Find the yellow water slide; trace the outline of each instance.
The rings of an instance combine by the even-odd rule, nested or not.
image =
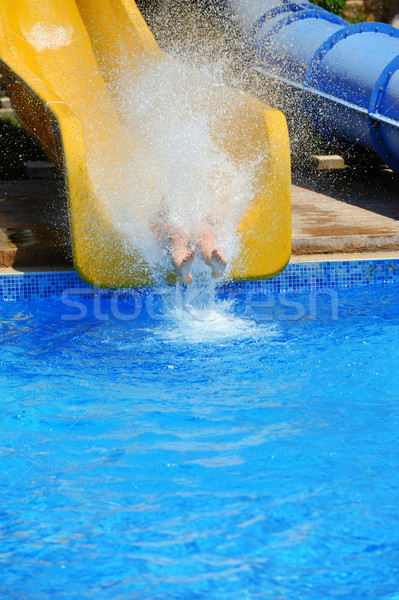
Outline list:
[[[151,271],[142,254],[126,233],[126,222],[122,226],[115,217],[112,202],[102,197],[102,178],[107,174],[107,186],[112,186],[112,173],[120,173],[126,164],[133,170],[142,139],[138,141],[126,125],[120,109],[119,78],[141,76],[143,70],[171,59],[160,50],[133,0],[0,0],[0,57],[4,78],[15,112],[23,126],[40,142],[49,157],[65,174],[74,264],[82,279],[100,287],[133,287],[152,284]],[[287,128],[283,115],[250,97],[222,86],[215,86],[209,97],[210,108],[216,116],[214,134],[233,161],[242,161],[246,154],[256,158],[256,189],[238,227],[240,250],[229,274],[236,280],[267,278],[279,273],[289,261],[291,245],[290,212],[290,172]],[[202,85],[212,85],[206,77]]]

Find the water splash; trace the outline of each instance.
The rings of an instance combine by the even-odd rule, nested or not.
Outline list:
[[[237,298],[219,298],[215,284],[210,278],[203,277],[199,283],[195,283],[188,288],[178,285],[167,290],[163,286],[154,292],[162,297],[162,304],[157,313],[159,319],[156,331],[157,337],[165,341],[178,344],[196,344],[222,342],[247,339],[275,339],[278,334],[278,326],[274,324],[260,325],[247,315],[237,313]]]
[[[130,136],[137,140],[134,169],[145,184],[145,191],[139,202],[141,228],[144,219],[147,223],[163,198],[169,209],[168,222],[190,233],[211,215],[215,219],[218,243],[227,259],[231,261],[238,251],[237,229],[241,217],[253,195],[254,162],[233,159],[214,134],[216,128],[214,110],[215,104],[221,93],[222,84],[188,68],[175,61],[167,60],[143,69],[140,77],[125,80],[120,98],[120,104]],[[147,251],[146,259],[154,263]]]
[[[244,114],[245,96],[239,91],[232,92],[222,81],[223,61],[217,66],[203,63],[197,71],[170,56],[147,57],[138,65],[129,63],[122,48],[108,78],[113,81],[110,88],[123,131],[114,136],[111,127],[101,122],[102,138],[121,139],[120,147],[101,152],[97,144],[93,146],[99,151],[88,157],[90,174],[96,196],[130,251],[138,250],[154,272],[163,273],[167,267],[171,268],[169,256],[157,245],[149,225],[163,200],[168,205],[168,223],[182,229],[194,239],[194,230],[211,216],[214,222],[217,244],[230,266],[240,250],[239,223],[254,196],[257,180],[259,161],[257,152],[231,151],[229,138],[229,124],[233,118],[230,113],[238,107],[239,117]],[[250,143],[244,139],[247,134],[244,126],[242,147],[249,148]],[[111,154],[116,156],[106,159]]]

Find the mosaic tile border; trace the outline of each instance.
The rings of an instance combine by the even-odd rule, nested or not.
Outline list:
[[[236,291],[277,292],[303,291],[326,288],[351,287],[380,284],[385,283],[399,284],[399,258],[392,259],[331,261],[290,263],[282,273],[273,279],[235,283],[227,283],[220,287],[223,291],[232,292]],[[42,299],[52,297],[60,297],[64,290],[79,289],[79,295],[91,297],[95,289],[83,281],[75,271],[48,271],[34,273],[8,274],[0,275],[0,299],[11,301]],[[102,296],[112,295],[113,291],[102,290]]]

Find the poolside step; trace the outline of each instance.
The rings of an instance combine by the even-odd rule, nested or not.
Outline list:
[[[310,168],[319,171],[342,169],[346,168],[344,160],[341,156],[337,155],[311,155],[307,158],[306,165]]]
[[[292,255],[321,254],[357,253],[362,251],[375,252],[390,250],[394,251],[399,250],[399,234],[392,234],[381,235],[379,234],[359,235],[333,236],[292,239]]]
[[[0,244],[0,268],[9,267],[23,267],[28,265],[41,266],[46,266],[71,265],[72,261],[70,257],[71,250],[69,245],[57,246],[50,245],[41,247],[21,248],[17,247],[11,248],[2,248]]]
[[[362,252],[377,256],[385,253],[399,253],[399,176],[387,170],[371,173],[366,172],[361,178],[358,174],[351,175],[350,168],[340,171],[322,171],[304,180],[294,173],[292,191],[293,261],[325,259],[329,256],[360,256]],[[29,266],[71,264],[66,198],[62,180],[31,179],[12,182],[0,182],[0,266]]]

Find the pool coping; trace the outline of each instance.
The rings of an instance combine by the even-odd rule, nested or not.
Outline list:
[[[312,260],[292,259],[284,271],[274,278],[265,280],[236,282],[224,282],[217,288],[222,292],[235,293],[249,292],[264,293],[275,292],[279,293],[300,292],[323,289],[354,287],[387,283],[399,285],[399,253],[377,253],[370,253],[371,258],[366,258],[364,254],[355,256],[330,255]],[[44,299],[51,297],[64,297],[69,295],[92,296],[94,292],[106,297],[116,293],[121,295],[122,290],[100,290],[91,286],[82,280],[72,267],[50,267],[40,268],[28,267],[23,269],[0,269],[0,300],[10,301]]]
[[[367,252],[362,251],[357,253],[352,252],[344,253],[320,253],[310,254],[292,255],[288,264],[304,263],[333,262],[354,261],[365,260],[369,261],[378,260],[390,260],[399,259],[399,251],[386,250],[377,252],[373,251]],[[54,266],[50,265],[44,266],[29,266],[7,267],[0,267],[0,277],[4,275],[22,275],[28,273],[66,272],[64,271],[76,272],[72,265],[62,265]]]

